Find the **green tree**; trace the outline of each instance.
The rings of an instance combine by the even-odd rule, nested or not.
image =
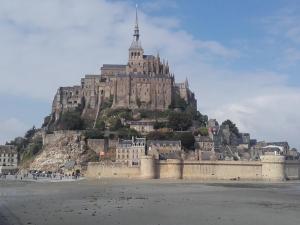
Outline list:
[[[84,133],[85,138],[88,139],[103,139],[104,137],[104,132],[102,130],[96,129],[88,129],[90,130],[86,130]]]
[[[179,93],[175,93],[171,104],[170,107],[171,108],[178,108],[184,110],[185,110],[188,105],[186,101],[182,98],[181,98]]]
[[[193,136],[192,132],[177,132],[174,137],[176,140],[180,140],[183,148],[187,151],[188,150],[194,149],[194,145],[195,141],[194,134]]]
[[[33,127],[26,132],[25,137],[27,139],[31,139],[33,137],[37,130],[36,129],[34,125]]]
[[[111,108],[113,103],[113,96],[112,96],[108,99],[104,100],[101,106],[102,110],[103,109]]]
[[[67,130],[81,130],[85,129],[84,122],[80,115],[80,113],[76,111],[69,111],[64,113],[63,112],[60,123],[62,129]]]
[[[116,118],[112,120],[111,123],[110,130],[112,131],[116,131],[123,127],[121,120],[118,118]]]
[[[229,120],[224,121],[221,126],[224,127],[227,125],[229,126],[229,128],[230,132],[236,135],[237,136],[239,136],[239,131],[236,125],[237,124],[234,124],[231,120],[227,119]]]
[[[207,125],[208,119],[207,115],[204,115],[202,114],[198,111],[196,111],[196,113],[194,117],[194,121],[195,119],[199,124],[199,126],[205,127]]]
[[[166,132],[154,131],[149,133],[148,133],[146,137],[147,137],[148,140],[175,140],[174,133],[175,132]]]
[[[192,126],[192,120],[191,115],[190,115],[186,113],[178,112],[174,112],[169,115],[169,120],[168,127],[174,130],[179,131],[184,131],[188,129],[188,128]]]
[[[156,121],[153,125],[153,126],[154,129],[158,129],[167,127],[167,124],[164,122],[160,122]]]
[[[199,135],[204,136],[208,136],[208,128],[206,127],[201,127],[195,131],[194,134],[195,136]]]
[[[104,121],[102,119],[98,119],[100,120],[97,120],[95,128],[99,129],[100,130],[105,130],[106,125]]]
[[[129,128],[126,128],[124,127],[122,128],[117,131],[118,135],[119,138],[124,139],[130,139],[134,136],[135,137],[141,137],[140,133],[137,131],[133,129]]]
[[[39,153],[43,146],[43,144],[42,137],[38,137],[40,138],[35,138],[32,143],[31,142],[28,146],[28,151],[33,153],[31,154],[34,155],[35,155]]]

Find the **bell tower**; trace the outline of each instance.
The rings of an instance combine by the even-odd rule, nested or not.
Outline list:
[[[129,49],[128,71],[129,72],[143,72],[143,57],[144,51],[141,45],[140,38],[138,20],[138,9],[136,4],[136,16],[134,30],[133,40],[131,45]]]

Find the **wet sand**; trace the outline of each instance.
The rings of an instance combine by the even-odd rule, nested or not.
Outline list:
[[[238,182],[234,183],[209,183],[205,184],[198,182],[150,180],[145,181],[139,180],[100,180],[94,181],[80,180],[82,181],[48,183],[12,181],[0,181],[0,225],[7,225],[86,225],[113,224],[136,225],[191,225],[195,224],[214,225],[222,224],[227,225],[254,225],[269,224],[275,225],[279,224],[292,225],[300,224],[300,182],[275,184],[254,183],[250,184]]]

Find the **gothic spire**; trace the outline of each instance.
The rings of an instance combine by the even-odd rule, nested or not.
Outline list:
[[[138,43],[139,39],[139,35],[140,36],[139,32],[138,19],[138,6],[136,3],[136,17],[135,22],[134,35],[133,35],[135,39],[135,41],[137,41]]]
[[[136,4],[136,15],[135,22],[134,31],[133,38],[134,36],[130,49],[142,49],[141,44],[139,39],[140,37],[139,29],[138,20],[138,7]]]

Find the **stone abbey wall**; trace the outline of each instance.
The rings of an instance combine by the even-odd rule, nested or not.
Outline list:
[[[87,177],[94,178],[104,177],[109,178],[126,178],[159,179],[186,179],[209,180],[249,180],[280,181],[294,179],[300,179],[300,161],[285,161],[283,156],[264,156],[261,161],[195,161],[171,160],[159,161],[147,156],[141,157],[141,164],[140,168],[129,168],[125,166],[118,166],[114,165],[106,166],[100,163],[90,163],[88,167]]]

